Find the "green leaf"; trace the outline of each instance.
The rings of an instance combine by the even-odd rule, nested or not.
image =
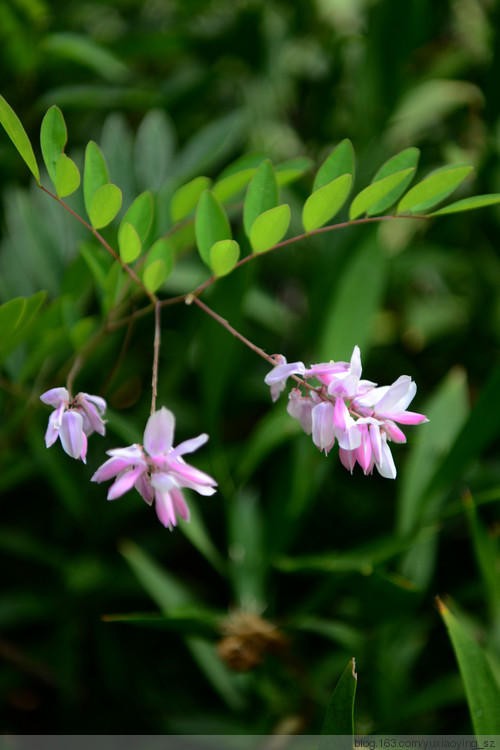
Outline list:
[[[30,323],[32,323],[46,296],[46,292],[42,290],[26,298],[14,298],[0,307],[0,329],[2,332],[0,339],[0,353],[2,357],[17,347],[23,340],[30,330]]]
[[[441,616],[446,626],[456,657],[463,682],[475,735],[493,735],[500,734],[500,689],[489,664],[485,653],[471,634],[467,625],[446,606],[439,596],[436,601]]]
[[[142,250],[142,244],[136,229],[133,225],[127,222],[120,224],[118,235],[118,241],[120,257],[127,264],[134,262],[140,255]]]
[[[25,302],[25,298],[19,297],[11,300],[0,306],[0,329],[2,332],[2,336],[8,335],[14,332],[16,327],[20,322],[24,312]]]
[[[68,196],[77,190],[80,184],[80,173],[77,166],[73,160],[68,157],[65,153],[61,153],[57,161],[55,179],[54,183],[56,190],[57,196],[61,198]]]
[[[40,135],[40,139],[42,154],[49,176],[56,187],[56,170],[59,159],[63,152],[67,142],[67,128],[61,111],[57,106],[53,105],[46,113],[42,122]]]
[[[258,168],[250,183],[246,194],[243,211],[243,222],[246,235],[250,237],[251,228],[257,217],[265,211],[278,205],[279,199],[279,194],[278,185],[275,173],[270,160],[266,159]]]
[[[433,216],[454,213],[476,209],[496,204],[500,202],[500,194],[486,194],[484,195],[474,196],[457,201],[428,215]]]
[[[88,215],[90,216],[90,208],[93,196],[99,188],[109,183],[109,175],[106,163],[103,155],[97,144],[91,140],[87,145],[85,153],[84,173],[83,184],[85,207]]]
[[[251,228],[250,235],[250,242],[254,253],[261,253],[270,249],[279,242],[283,238],[289,227],[291,216],[289,205],[280,205],[265,211],[256,218]]]
[[[372,181],[373,183],[401,170],[413,168],[415,171],[418,164],[420,152],[417,148],[411,147],[402,151],[385,162],[377,172]],[[383,198],[375,203],[367,212],[367,216],[371,216],[384,213],[387,209],[395,203],[405,191],[413,178],[414,174],[413,172]]]
[[[0,95],[0,123],[3,127],[19,153],[34,176],[38,184],[40,184],[40,177],[39,170],[32,146],[30,141],[18,117],[4,98]]]
[[[364,189],[355,197],[350,206],[349,211],[349,217],[352,221],[366,212],[376,204],[381,201],[404,181],[413,175],[415,171],[414,167],[394,173],[375,182]]]
[[[139,126],[134,147],[134,166],[140,188],[145,188],[158,191],[167,177],[169,167],[172,161],[176,140],[173,125],[164,110],[152,109],[145,116]]]
[[[346,738],[346,747],[352,747],[352,739],[354,728],[354,705],[357,681],[357,675],[355,671],[355,660],[352,658],[345,669],[334,691],[329,703],[321,732],[321,736],[330,735],[344,735]],[[322,739],[319,744],[320,750],[326,746],[326,742]],[[342,744],[335,743],[335,747],[342,748]]]
[[[98,229],[107,226],[115,217],[121,208],[122,196],[120,189],[111,183],[109,183],[99,188],[94,194],[91,200],[89,214],[90,221],[94,229]]]
[[[257,168],[249,168],[227,176],[220,179],[213,187],[213,192],[220,202],[223,203],[236,194],[245,187],[246,187],[257,171]]]
[[[202,192],[210,187],[211,181],[209,177],[199,176],[177,189],[173,195],[170,204],[170,211],[172,222],[176,223],[180,221],[190,214],[196,207],[200,196]]]
[[[232,271],[238,261],[240,253],[240,249],[238,243],[233,240],[220,240],[213,245],[210,251],[210,265],[215,276],[221,277],[226,275]]]
[[[143,275],[143,281],[146,288],[149,292],[154,293],[163,283],[167,277],[167,271],[165,263],[162,259],[158,259],[149,264],[144,270]]]
[[[500,366],[497,366],[483,387],[469,415],[452,446],[443,456],[443,460],[430,483],[430,490],[450,486],[460,478],[470,465],[487,447],[498,435],[500,431],[500,422],[496,409],[491,409],[491,404],[495,404],[500,390]]]
[[[115,83],[123,81],[127,76],[129,71],[127,66],[104,46],[97,43],[89,35],[64,32],[45,35],[40,46],[45,56],[69,60],[95,72],[105,80]],[[58,63],[60,68],[64,67],[62,63]]]
[[[318,349],[319,361],[328,361],[332,358],[349,361],[355,344],[360,347],[364,353],[372,340],[376,316],[381,306],[389,267],[387,259],[380,246],[376,232],[369,232],[365,240],[356,249],[339,279],[335,292],[331,297],[325,308],[321,336]]]
[[[462,500],[469,526],[476,562],[480,572],[486,600],[488,604],[492,620],[494,638],[497,644],[500,637],[498,629],[500,622],[500,588],[498,584],[499,555],[498,540],[490,534],[479,516],[476,504],[471,494],[467,492]]]
[[[201,195],[197,207],[195,219],[195,231],[197,246],[202,259],[210,268],[210,251],[213,245],[220,240],[229,239],[232,237],[230,225],[228,219],[222,206],[218,200],[210,190],[205,190]]]
[[[307,157],[295,157],[279,164],[275,166],[276,178],[280,187],[292,183],[301,177],[310,170],[314,163],[313,160]]]
[[[344,552],[333,551],[314,555],[306,555],[294,557],[280,556],[273,560],[274,567],[284,572],[322,571],[326,573],[339,572],[357,572],[367,575],[371,574],[376,566],[389,560],[410,549],[417,543],[433,537],[438,531],[437,526],[431,526],[420,529],[412,538],[399,539],[393,536],[378,539],[361,547]]]
[[[352,178],[351,174],[343,174],[335,179],[331,182],[319,188],[309,196],[304,205],[302,216],[302,223],[307,233],[320,227],[335,216],[344,204],[351,188]]]
[[[429,423],[419,429],[425,432],[420,441],[413,446],[407,460],[400,480],[396,524],[399,535],[404,536],[414,531],[422,521],[422,507],[426,496],[429,483],[438,468],[449,453],[452,446],[463,426],[468,414],[468,390],[466,374],[463,369],[458,367],[451,370],[435,391],[434,395],[417,411],[422,411],[429,419]]]
[[[164,263],[164,278],[162,282],[166,279],[172,270],[174,253],[170,239],[162,237],[155,242],[148,251],[147,258],[146,267],[160,260]]]
[[[342,175],[349,174],[354,178],[354,150],[352,144],[349,139],[343,139],[331,153],[319,169],[316,175],[313,186],[313,192],[329,184]]]
[[[266,587],[265,582],[269,565],[269,559],[263,537],[264,523],[263,512],[258,495],[247,490],[243,490],[234,495],[229,510],[229,549],[234,552],[230,556],[230,573],[235,597],[237,601],[237,606],[250,611],[262,611],[266,604]]]
[[[398,205],[397,210],[398,214],[407,214],[424,213],[452,193],[465,178],[469,175],[473,168],[470,166],[456,166],[452,167],[444,167],[436,170],[423,180],[412,188],[401,200]]]
[[[151,193],[147,191],[137,196],[128,209],[122,219],[121,224],[128,223],[132,225],[136,230],[142,245],[145,244],[153,219],[153,197]]]

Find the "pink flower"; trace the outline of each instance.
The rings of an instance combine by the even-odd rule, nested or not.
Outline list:
[[[428,421],[423,414],[407,411],[407,407],[416,394],[416,385],[409,376],[403,375],[390,386],[377,387],[376,383],[361,379],[361,359],[359,347],[355,345],[350,362],[333,362],[316,364],[307,369],[299,362],[288,365],[284,357],[280,357],[280,363],[266,376],[265,381],[270,386],[273,401],[277,399],[290,375],[299,374],[304,382],[312,378],[321,385],[311,385],[304,383],[306,394],[296,387],[290,392],[287,410],[290,415],[299,420],[305,432],[312,435],[313,443],[326,454],[338,443],[340,461],[351,473],[357,462],[366,474],[372,474],[374,466],[383,477],[396,478],[396,468],[388,442],[403,443],[407,440],[398,424],[418,424]]]
[[[270,386],[272,400],[276,402],[281,392],[285,389],[286,381],[291,375],[302,375],[306,370],[305,365],[301,362],[297,362],[288,364],[286,358],[282,355],[277,355],[276,359],[279,359],[279,364],[272,369],[265,377],[265,383]]]
[[[154,499],[157,516],[161,523],[172,530],[177,524],[177,516],[189,522],[190,513],[180,488],[188,488],[206,496],[214,494],[217,483],[210,476],[186,463],[181,456],[195,451],[208,440],[208,435],[204,434],[183,442],[175,448],[172,447],[175,424],[175,418],[172,412],[164,407],[149,417],[145,430],[143,445],[135,444],[125,448],[114,449],[107,452],[111,457],[94,474],[90,481],[101,482],[117,477],[108,492],[107,500],[113,500],[135,487],[145,502],[151,505]]]
[[[54,444],[59,436],[64,451],[73,458],[79,458],[86,464],[87,442],[87,437],[95,431],[104,436],[105,432],[104,421],[102,417],[106,408],[106,401],[100,397],[80,392],[73,400],[66,388],[60,387],[49,390],[40,396],[41,401],[54,407],[54,411],[50,416],[45,438],[47,448]]]

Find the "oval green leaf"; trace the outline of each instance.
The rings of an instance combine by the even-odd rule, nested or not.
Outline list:
[[[277,179],[272,165],[269,159],[265,159],[260,165],[250,183],[246,194],[243,212],[243,222],[246,235],[250,238],[251,227],[258,216],[265,211],[278,205],[279,199],[279,193]]]
[[[270,249],[279,242],[283,238],[287,231],[290,223],[291,215],[289,206],[285,204],[270,209],[259,215],[254,222],[251,228],[250,235],[250,242],[254,253],[261,253]]]
[[[201,195],[198,204],[195,219],[195,233],[197,246],[202,259],[210,268],[210,251],[213,245],[220,240],[231,239],[231,228],[227,217],[222,206],[213,193],[209,190],[205,190]]]
[[[57,182],[56,172],[58,161],[65,148],[67,140],[67,128],[61,111],[57,106],[53,105],[46,113],[42,122],[40,134],[40,141],[42,154],[47,171],[52,182],[57,189],[56,180]],[[59,192],[56,193],[61,196]]]
[[[224,202],[236,194],[241,190],[246,187],[257,171],[257,168],[249,168],[222,178],[213,186],[213,192],[220,202]]]
[[[424,213],[452,193],[465,178],[469,175],[473,168],[470,166],[457,166],[453,167],[445,167],[435,171],[426,178],[412,188],[401,200],[398,205],[397,214],[407,214]]]
[[[410,147],[393,156],[382,165],[373,178],[372,184],[390,175],[405,169],[414,168],[415,171],[418,164],[420,153],[419,149],[414,147]],[[405,192],[414,176],[413,172],[398,185],[391,190],[385,197],[378,201],[366,212],[368,216],[372,216],[383,213],[395,203]]]
[[[143,274],[143,281],[146,288],[149,292],[154,293],[163,283],[167,277],[167,272],[164,261],[162,259],[158,259],[146,267]]]
[[[303,225],[306,232],[312,231],[320,227],[336,215],[347,199],[352,183],[352,178],[351,174],[344,174],[316,190],[307,200],[303,208],[302,219]]]
[[[239,258],[240,250],[238,243],[233,240],[222,240],[215,243],[210,250],[210,264],[215,276],[221,277],[226,275],[232,271],[236,264]]]
[[[171,272],[173,265],[173,257],[174,253],[172,245],[169,239],[162,237],[155,242],[148,251],[147,256],[147,267],[158,260],[163,260],[165,271],[165,280]]]
[[[89,218],[94,229],[99,229],[108,225],[116,216],[121,208],[122,194],[120,190],[116,185],[109,183],[99,188],[94,194],[90,203]]]
[[[77,190],[80,184],[80,173],[77,166],[73,160],[68,157],[65,153],[61,153],[57,161],[54,184],[56,189],[57,196],[61,198],[68,196]]]
[[[191,213],[195,209],[200,196],[202,192],[210,187],[211,182],[210,178],[203,176],[199,176],[177,189],[171,199],[170,208],[171,219],[175,223],[183,219]]]
[[[343,139],[330,154],[321,166],[316,174],[313,186],[313,192],[318,190],[328,184],[329,184],[342,175],[349,174],[354,178],[354,150],[350,139]]]
[[[153,197],[149,190],[140,194],[133,202],[127,210],[120,224],[129,223],[136,229],[142,245],[145,243],[150,229],[153,217]]]
[[[40,177],[38,165],[33,150],[31,143],[19,119],[13,110],[4,98],[0,95],[0,123],[13,143],[15,147],[34,176],[38,184],[40,184]]]
[[[140,255],[142,250],[142,244],[139,236],[134,226],[128,222],[122,223],[120,225],[118,233],[118,241],[120,257],[126,264],[134,262]]]
[[[500,733],[500,690],[485,653],[473,637],[467,624],[449,610],[442,600],[437,597],[436,601],[441,616],[447,628],[462,678],[475,734],[480,735],[494,735]]]
[[[428,215],[433,216],[454,213],[476,209],[500,203],[500,194],[484,194],[486,195],[474,196],[457,201],[434,212]]]
[[[352,221],[367,211],[393,191],[393,189],[398,187],[403,181],[414,174],[415,168],[410,168],[392,174],[378,181],[373,183],[364,189],[355,197],[350,206],[349,211],[349,217]]]
[[[103,155],[97,144],[91,140],[87,145],[85,155],[83,186],[85,207],[88,215],[90,216],[90,208],[93,197],[97,190],[103,186],[109,183],[109,175],[106,163]]]

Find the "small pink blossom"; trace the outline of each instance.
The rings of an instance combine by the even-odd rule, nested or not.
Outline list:
[[[265,383],[270,386],[271,396],[273,401],[277,400],[280,394],[284,389],[288,378],[292,375],[302,375],[306,370],[305,366],[302,362],[288,363],[286,359],[283,355],[277,355],[278,364],[265,376]]]
[[[396,478],[396,468],[388,442],[403,443],[407,440],[399,424],[418,424],[428,421],[423,414],[407,411],[407,407],[416,394],[416,385],[408,375],[402,375],[390,386],[377,387],[377,383],[361,379],[362,367],[359,347],[355,345],[350,362],[331,362],[312,365],[309,369],[305,369],[302,362],[287,364],[285,358],[280,356],[279,364],[266,376],[265,381],[270,386],[273,402],[277,399],[290,375],[299,374],[303,382],[313,378],[321,385],[311,385],[305,382],[305,393],[295,386],[289,394],[288,413],[299,421],[307,434],[311,434],[314,444],[326,454],[338,443],[340,461],[350,472],[358,462],[365,474],[372,474],[374,467],[385,478]]]
[[[143,445],[136,444],[124,448],[114,449],[107,452],[111,457],[94,474],[90,481],[101,482],[116,477],[108,492],[108,500],[115,499],[134,487],[146,503],[151,505],[154,499],[157,516],[161,523],[172,530],[177,524],[177,517],[189,522],[190,513],[181,490],[187,488],[206,496],[214,494],[217,483],[212,477],[186,463],[182,456],[195,451],[208,440],[208,434],[203,434],[179,444],[176,448],[172,447],[175,424],[175,418],[172,412],[164,407],[149,417],[145,430]]]
[[[73,458],[79,458],[86,464],[87,442],[87,437],[94,432],[104,435],[105,429],[103,417],[107,405],[103,398],[80,392],[75,398],[71,397],[67,389],[63,387],[57,387],[50,390],[39,396],[42,402],[54,407],[54,411],[50,416],[45,438],[47,448],[53,445],[59,436],[64,451]]]

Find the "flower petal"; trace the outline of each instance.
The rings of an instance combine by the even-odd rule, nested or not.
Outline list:
[[[60,421],[58,418],[58,414],[57,410],[50,414],[49,418],[48,425],[45,435],[45,443],[47,448],[53,445],[56,441],[59,435],[60,425]]]
[[[191,453],[195,451],[209,440],[208,434],[204,433],[196,437],[188,440],[184,441],[174,448],[169,454],[169,459],[178,457],[186,453]]]
[[[176,488],[172,490],[171,495],[174,505],[176,514],[185,521],[189,523],[190,517],[190,512],[188,507],[185,501],[183,494],[180,489]]]
[[[61,443],[65,452],[73,458],[80,458],[84,447],[83,442],[83,418],[76,410],[66,410],[62,418],[61,427],[59,433]]]
[[[175,418],[173,413],[164,407],[162,408],[149,417],[144,434],[144,446],[148,454],[153,457],[162,454],[166,454],[172,446],[175,423]]]
[[[155,492],[155,507],[158,519],[166,527],[171,529],[178,524],[177,523],[173,500],[170,492],[163,492],[157,489]]]
[[[57,387],[59,388],[54,388],[47,391],[40,396],[40,400],[44,403],[50,405],[54,407],[58,407],[62,403],[68,404],[70,398],[69,393],[67,389],[63,387]]]
[[[326,454],[333,446],[335,437],[333,416],[334,418],[334,406],[329,402],[323,401],[312,408],[312,438],[315,445],[321,450],[325,450]]]
[[[127,492],[133,487],[139,478],[145,471],[144,467],[140,466],[136,466],[138,467],[125,469],[118,477],[108,491],[107,500],[114,500]]]

